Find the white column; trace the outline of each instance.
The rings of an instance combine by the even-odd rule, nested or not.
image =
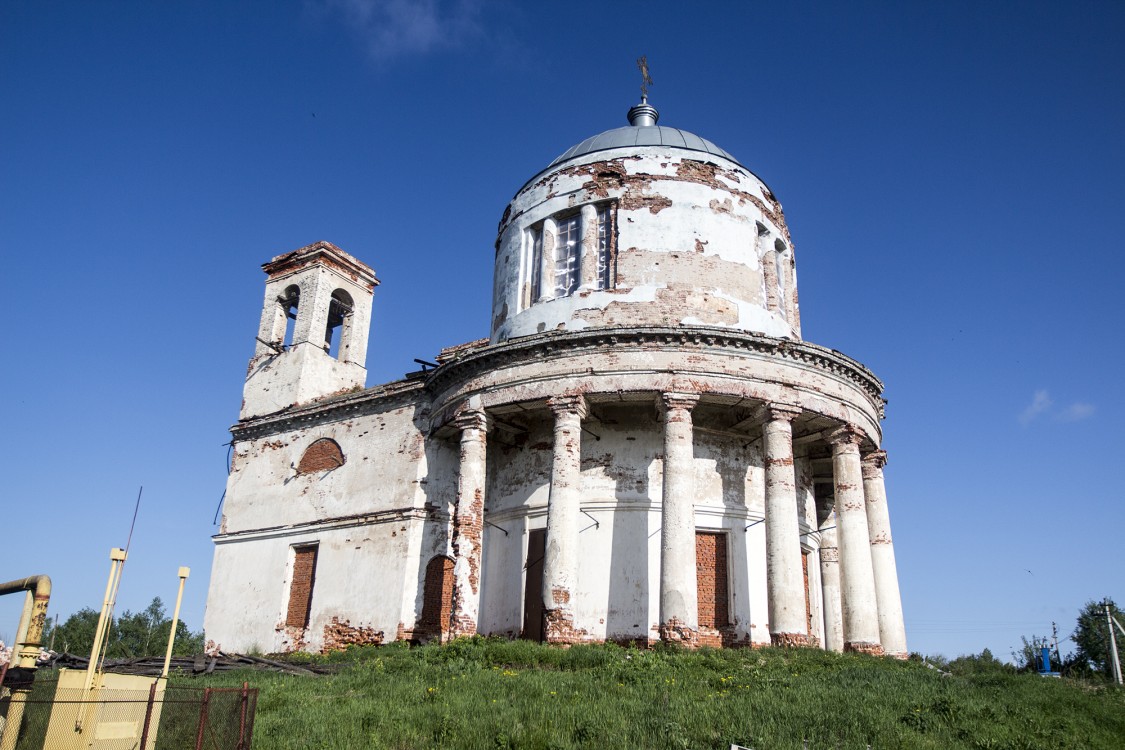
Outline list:
[[[800,415],[800,409],[769,405],[763,430],[765,458],[765,525],[769,626],[771,641],[774,645],[791,646],[810,645],[811,641],[807,628],[804,583],[799,531],[791,420]]]
[[[698,611],[696,565],[694,508],[692,409],[700,398],[696,395],[664,393],[660,401],[664,419],[664,443],[660,583],[660,635],[663,640],[694,646],[698,639]]]
[[[486,477],[486,457],[488,418],[484,411],[464,411],[455,421],[455,425],[461,430],[457,501],[453,533],[453,546],[455,555],[454,584],[450,632],[452,637],[476,634],[479,608],[483,523]]]
[[[549,399],[548,404],[555,417],[553,459],[546,531],[543,585],[544,617],[544,635],[547,642],[574,643],[585,635],[574,627],[573,599],[577,592],[577,581],[581,484],[581,420],[586,416],[586,404],[583,396],[566,396]]]
[[[820,531],[820,547],[819,551],[820,561],[824,627],[824,648],[831,651],[842,652],[844,643],[842,618],[840,584],[839,553],[837,539],[836,519],[833,511],[825,521]]]
[[[555,275],[557,232],[557,223],[549,218],[544,220],[542,228],[540,264],[540,285],[538,301],[552,300],[555,296]]]
[[[897,658],[904,659],[908,656],[902,606],[887,503],[883,472],[886,461],[886,451],[879,450],[866,455],[862,462],[862,469],[873,571],[878,607],[879,629],[882,644],[886,653]]]
[[[840,554],[842,610],[845,651],[855,651],[873,654],[883,654],[879,631],[877,602],[872,567],[859,449],[862,436],[854,427],[844,426],[831,433],[827,438],[832,445],[835,494],[835,506]]]

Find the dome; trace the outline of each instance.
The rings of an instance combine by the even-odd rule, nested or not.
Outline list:
[[[550,163],[547,170],[568,160],[604,150],[642,146],[665,146],[708,153],[726,159],[742,166],[733,156],[712,142],[685,130],[656,124],[659,114],[646,100],[630,109],[628,115],[630,125],[608,130],[586,139],[569,149]]]
[[[731,161],[742,166],[733,156],[717,145],[688,131],[676,128],[656,125],[640,126],[631,125],[608,130],[584,140],[568,150],[551,162],[548,169],[571,159],[595,152],[617,148],[654,145],[660,145],[695,151],[705,152]]]

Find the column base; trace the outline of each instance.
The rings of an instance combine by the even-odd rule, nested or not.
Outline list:
[[[884,652],[884,655],[895,659],[902,660],[906,660],[909,658],[909,654],[906,652]]]
[[[546,609],[543,616],[544,620],[544,639],[547,643],[561,645],[569,645],[586,641],[588,635],[586,631],[575,626],[573,620],[573,614],[568,610],[557,608],[555,609]]]
[[[882,645],[878,643],[862,642],[846,642],[844,645],[844,653],[862,653],[877,656],[883,656],[885,653]]]
[[[819,640],[816,636],[802,633],[770,633],[771,645],[776,647],[793,648],[815,648],[819,647]]]
[[[677,618],[673,618],[659,626],[660,640],[666,643],[679,645],[693,649],[699,646],[699,631],[682,624]]]

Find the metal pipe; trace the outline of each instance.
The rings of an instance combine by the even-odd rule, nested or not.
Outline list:
[[[23,667],[34,668],[39,653],[38,648],[41,644],[42,633],[46,623],[46,614],[51,592],[51,579],[45,575],[37,575],[0,584],[0,596],[26,590],[27,594],[15,645],[20,647],[18,652],[20,660],[18,666]]]
[[[18,667],[34,670],[47,617],[47,609],[51,592],[51,579],[45,575],[37,575],[0,584],[0,595],[26,591],[25,603],[21,618],[13,656],[18,656]],[[27,687],[13,690],[3,730],[0,734],[0,750],[15,750],[23,717]]]
[[[170,661],[172,654],[178,619],[181,607],[185,582],[190,573],[190,568],[181,566],[178,571],[179,581],[179,588],[173,615],[171,622],[171,626],[163,668],[161,676],[167,678],[169,671]]]

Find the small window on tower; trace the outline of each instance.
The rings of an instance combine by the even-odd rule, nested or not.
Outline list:
[[[332,356],[343,361],[347,360],[346,354],[350,344],[351,322],[353,307],[352,298],[348,293],[342,290],[335,290],[331,296],[325,338],[325,350]]]
[[[293,344],[294,330],[298,312],[300,292],[299,286],[293,285],[286,289],[282,296],[277,299],[284,317],[285,329],[281,343],[286,350]]]

